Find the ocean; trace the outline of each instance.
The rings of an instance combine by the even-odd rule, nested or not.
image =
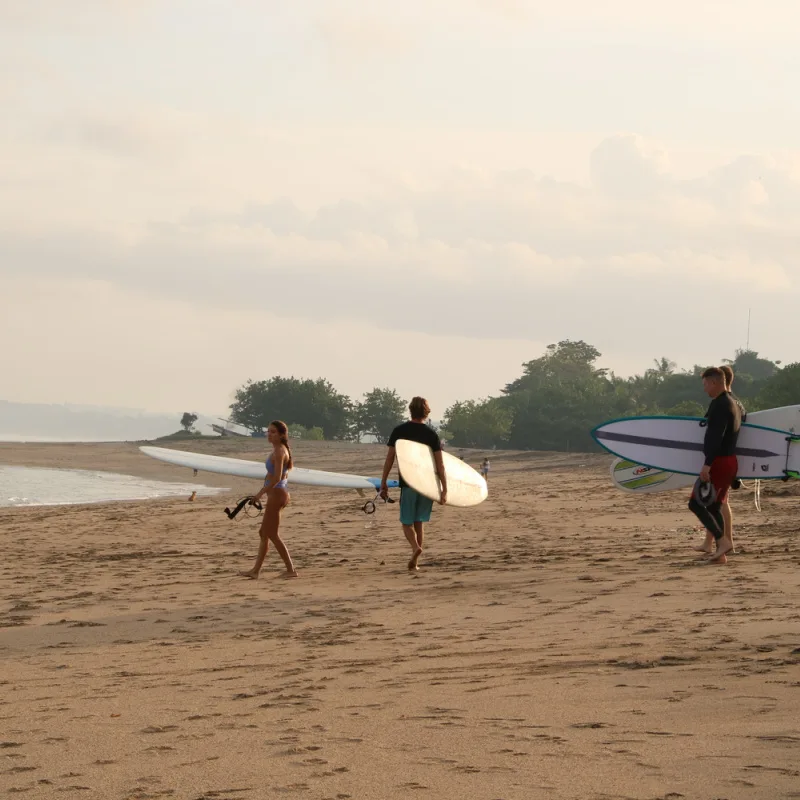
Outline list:
[[[134,500],[144,500],[184,496],[188,498],[194,490],[198,496],[208,496],[227,490],[195,483],[178,483],[150,480],[128,475],[97,471],[64,469],[36,468],[0,465],[0,507],[12,507],[66,505]]]

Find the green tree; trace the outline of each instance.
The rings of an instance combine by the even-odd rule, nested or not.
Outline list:
[[[604,377],[608,370],[595,368],[595,363],[601,355],[597,349],[581,340],[576,342],[565,340],[555,344],[548,345],[546,354],[540,358],[532,360],[523,364],[523,375],[515,381],[507,385],[502,391],[508,395],[522,391],[534,391],[545,385],[568,384],[582,378]]]
[[[355,406],[353,417],[353,427],[355,438],[360,439],[363,435],[373,436],[382,441],[386,441],[394,428],[404,420],[406,403],[394,390],[377,387],[364,395],[364,399]]]
[[[352,403],[348,397],[337,392],[329,382],[321,378],[316,380],[276,377],[263,381],[249,381],[235,392],[235,402],[230,406],[232,421],[254,429],[266,428],[273,419],[283,420],[287,425],[299,425],[306,429],[321,428],[326,439],[342,439],[347,437],[351,423]]]
[[[654,360],[655,368],[651,368],[646,371],[644,375],[653,377],[657,383],[661,383],[674,374],[677,367],[676,363],[664,357]]]
[[[287,425],[290,438],[300,439],[306,441],[317,441],[324,440],[324,433],[322,428],[316,427],[308,429],[298,425]]]
[[[522,376],[504,386],[502,397],[492,401],[456,403],[447,410],[444,425],[455,446],[507,445],[519,449],[592,450],[598,448],[590,436],[591,429],[601,422],[617,417],[652,414],[703,416],[709,401],[703,390],[701,375],[707,365],[678,371],[676,363],[665,357],[653,360],[653,365],[640,374],[622,379],[598,365],[601,353],[585,341],[565,340],[548,346],[543,355],[523,364]],[[778,364],[747,350],[737,352],[731,362],[735,375],[734,391],[743,399],[748,410],[800,402],[800,363],[780,371]]]
[[[670,409],[685,403],[702,403],[704,398],[702,383],[699,376],[702,370],[699,366],[691,371],[669,374],[656,377],[653,373],[647,373],[643,376],[636,376],[630,380],[631,393],[636,402],[636,406],[640,413],[648,413],[661,414]]]
[[[500,398],[491,398],[480,402],[473,401],[457,402],[445,411],[442,428],[447,432],[447,440],[456,447],[471,447],[488,448],[494,446],[501,446],[507,442],[513,420],[513,412],[508,403]]]
[[[780,362],[776,362],[760,357],[757,351],[745,349],[737,349],[733,360],[725,358],[724,363],[730,364],[734,372],[737,381],[739,377],[749,376],[755,382],[765,381],[774,376],[778,371]]]
[[[700,403],[690,400],[688,401],[684,401],[669,409],[665,413],[670,416],[704,417],[706,410]]]
[[[184,412],[180,423],[181,425],[187,433],[190,432],[193,426],[198,419],[198,414],[189,412]]]
[[[522,376],[503,390],[513,411],[509,442],[512,447],[524,449],[568,450],[597,449],[589,433],[593,427],[606,419],[628,413],[634,408],[634,402],[626,382],[610,375],[608,370],[595,366],[601,354],[596,348],[583,342],[564,341],[548,346],[545,355],[524,364]]]
[[[780,362],[776,362],[760,357],[756,351],[741,349],[736,351],[734,359],[725,359],[724,363],[730,364],[734,372],[734,381],[733,390],[736,395],[743,400],[748,410],[756,410],[760,404],[757,399],[769,380],[778,373]]]
[[[762,409],[769,408],[775,408],[800,403],[800,361],[785,366],[772,376],[764,385],[757,398],[757,406]],[[747,409],[750,410],[750,404]]]

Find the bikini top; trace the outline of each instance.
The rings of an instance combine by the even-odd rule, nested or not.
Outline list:
[[[272,455],[271,453],[266,460],[266,468],[269,475],[273,475],[273,465],[274,467]],[[283,473],[282,477],[285,478],[288,476],[289,469],[286,468]]]

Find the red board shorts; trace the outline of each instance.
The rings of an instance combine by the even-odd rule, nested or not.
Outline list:
[[[711,481],[717,492],[717,498],[720,503],[727,502],[729,490],[737,475],[738,469],[738,460],[736,456],[723,456],[715,459],[711,466]]]
[[[730,488],[738,473],[738,460],[736,456],[726,456],[716,458],[711,465],[711,482],[714,486],[717,494],[717,501],[721,504],[727,502]]]

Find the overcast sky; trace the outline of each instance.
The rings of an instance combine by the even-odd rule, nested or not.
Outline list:
[[[437,418],[452,401],[494,395],[552,341],[582,338],[602,350],[602,364],[624,374],[642,371],[663,355],[684,366],[717,363],[746,342],[748,308],[752,308],[751,346],[769,358],[800,361],[794,328],[800,311],[800,50],[796,45],[800,6],[792,0],[678,0],[663,5],[631,0],[403,0],[291,0],[0,0],[0,397],[10,401],[102,404],[168,411],[226,412],[236,386],[274,375],[327,378],[355,399],[376,385],[428,396]]]

